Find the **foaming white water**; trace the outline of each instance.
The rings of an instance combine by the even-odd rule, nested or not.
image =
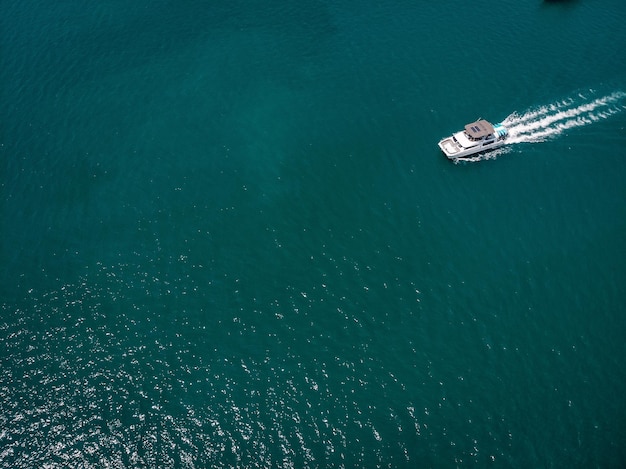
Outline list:
[[[560,135],[568,129],[584,126],[607,118],[626,109],[626,93],[618,91],[605,96],[593,99],[580,94],[575,98],[568,99],[530,110],[522,114],[514,113],[510,115],[502,122],[509,132],[507,143],[512,144],[526,142],[540,142]]]
[[[461,162],[476,162],[488,160],[495,159],[502,155],[511,152],[511,147],[504,146],[484,153],[478,153],[473,156],[460,159],[453,160],[456,165]]]

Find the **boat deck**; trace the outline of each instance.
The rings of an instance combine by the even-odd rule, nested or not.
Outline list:
[[[449,137],[439,142],[439,146],[444,153],[449,156],[453,156],[458,153],[462,150],[462,146],[451,137]]]

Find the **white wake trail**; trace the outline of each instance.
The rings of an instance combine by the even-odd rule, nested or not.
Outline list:
[[[626,98],[626,93],[619,91],[605,96],[590,100],[581,94],[577,99],[572,98],[530,110],[522,114],[513,113],[502,122],[507,129],[510,136],[506,139],[508,144],[527,142],[539,142],[559,135],[569,129],[584,126],[607,118],[626,109],[624,102]]]
[[[572,105],[573,100],[572,98],[556,103],[539,107],[535,110],[529,111],[521,115],[515,112],[507,117],[502,123],[506,126],[510,126],[514,123],[517,125],[524,123],[533,121],[548,114],[556,112],[560,109],[566,108]]]

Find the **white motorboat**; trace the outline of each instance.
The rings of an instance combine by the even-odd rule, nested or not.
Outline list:
[[[438,145],[443,152],[449,159],[454,160],[461,159],[479,153],[491,150],[504,145],[508,134],[507,129],[501,124],[494,125],[483,119],[478,120],[466,125],[465,129],[441,140]]]

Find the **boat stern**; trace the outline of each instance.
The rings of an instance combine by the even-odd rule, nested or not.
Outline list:
[[[500,123],[493,126],[495,135],[496,135],[497,139],[501,140],[505,139],[508,135],[508,131],[505,126],[501,123]]]

